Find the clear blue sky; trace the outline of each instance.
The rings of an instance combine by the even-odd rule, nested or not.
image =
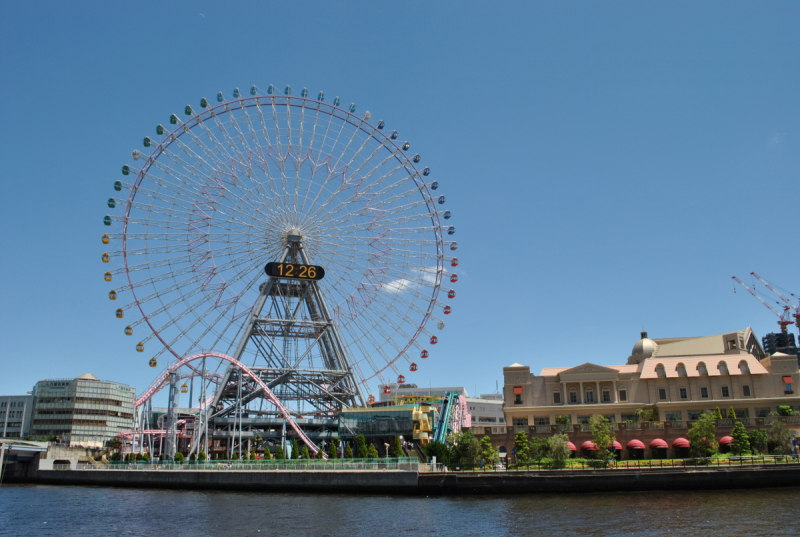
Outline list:
[[[203,97],[255,85],[306,87],[355,103],[403,134],[435,169],[458,228],[460,275],[453,310],[434,357],[409,381],[464,386],[490,393],[504,366],[517,362],[540,367],[624,363],[643,326],[654,337],[706,335],[752,326],[760,336],[777,328],[776,317],[741,290],[734,295],[731,276],[756,272],[799,293],[798,214],[800,155],[800,2],[340,2],[177,2],[5,3],[0,24],[0,77],[5,103],[0,110],[0,152],[3,210],[0,214],[0,338],[3,352],[0,393],[24,393],[39,379],[88,373],[145,388],[154,374],[123,334],[102,278],[102,218],[121,166],[157,124]]]

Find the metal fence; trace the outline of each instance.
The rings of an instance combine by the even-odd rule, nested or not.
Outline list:
[[[404,458],[304,460],[266,460],[258,461],[224,460],[185,462],[181,464],[173,462],[116,462],[108,464],[99,464],[79,470],[81,471],[103,470],[128,471],[263,471],[284,470],[307,471],[354,470],[394,470],[414,472],[423,471],[430,471],[431,464],[420,463],[417,458],[409,457]],[[61,471],[70,470],[70,465],[54,465],[52,469]]]
[[[763,455],[761,456],[739,456],[679,459],[656,459],[611,461],[610,464],[600,460],[566,460],[562,466],[555,465],[551,462],[533,463],[511,469],[510,471],[527,471],[531,470],[546,471],[613,469],[644,468],[672,468],[727,467],[759,466],[770,467],[775,466],[800,465],[800,460],[791,455]],[[475,468],[464,468],[465,471],[497,471],[492,468],[481,469]]]

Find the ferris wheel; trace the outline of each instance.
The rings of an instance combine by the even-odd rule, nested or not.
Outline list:
[[[223,353],[248,366],[294,372],[324,391],[345,377],[350,384],[350,404],[365,403],[368,383],[404,382],[434,351],[456,292],[450,286],[457,281],[455,229],[438,184],[418,153],[382,120],[370,124],[370,112],[357,116],[355,103],[343,108],[338,96],[329,103],[321,91],[314,100],[304,88],[297,97],[288,86],[281,92],[270,85],[262,95],[254,85],[247,96],[236,88],[228,98],[220,92],[213,103],[204,98],[155,127],[114,184],[103,242],[118,247],[102,254],[102,262],[110,264],[104,278],[113,285],[108,297],[119,305],[114,314],[125,323],[120,327],[154,367],[165,352],[179,361],[198,353]],[[268,263],[322,268],[325,278],[306,281],[264,272]],[[344,371],[343,376],[312,380],[309,371]],[[290,393],[294,385],[286,381],[286,399],[303,399]]]

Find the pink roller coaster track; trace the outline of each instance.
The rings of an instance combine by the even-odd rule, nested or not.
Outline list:
[[[182,359],[168,367],[135,402],[135,406],[138,408],[148,400],[164,386],[168,374],[187,364],[196,360],[208,357],[217,358],[228,362],[239,368],[242,372],[251,378],[263,391],[268,401],[269,401],[277,407],[281,414],[298,436],[306,445],[312,453],[316,454],[320,450],[297,425],[291,416],[289,410],[284,407],[273,393],[262,380],[245,365],[231,357],[220,353],[212,352],[203,352]],[[327,458],[324,453],[323,457]]]

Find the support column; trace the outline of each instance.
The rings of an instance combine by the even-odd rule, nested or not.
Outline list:
[[[618,398],[617,381],[612,381],[612,387],[614,394],[613,399],[613,403],[618,403]]]
[[[581,405],[585,402],[584,399],[584,392],[583,381],[579,381],[579,389],[580,391],[578,401]]]
[[[602,403],[602,399],[600,398],[602,397],[600,388],[599,381],[595,381],[596,387],[596,396],[597,398],[596,403]]]
[[[563,406],[568,404],[568,398],[567,400],[568,394],[566,388],[566,386],[564,382],[560,382],[562,397],[562,402]]]

